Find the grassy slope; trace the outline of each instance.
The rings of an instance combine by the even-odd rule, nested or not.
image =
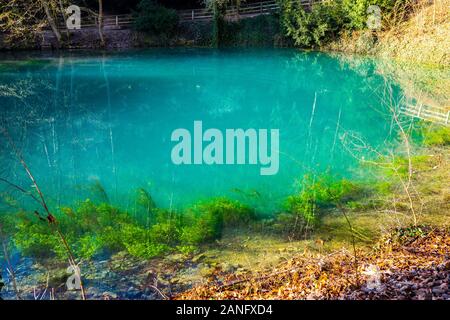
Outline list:
[[[385,30],[376,32],[377,41],[375,45],[372,44],[372,36],[370,32],[356,32],[344,34],[338,41],[332,43],[324,49],[339,51],[368,54],[373,54],[383,57],[409,63],[418,63],[428,65],[444,67],[450,66],[450,12],[448,9],[450,5],[450,0],[434,0],[431,5],[428,1],[420,1],[412,10],[409,14],[409,18],[401,22],[385,22]]]

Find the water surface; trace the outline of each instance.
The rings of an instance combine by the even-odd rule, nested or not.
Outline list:
[[[307,172],[321,173],[328,170],[343,177],[353,177],[358,163],[341,145],[340,136],[347,131],[355,132],[375,147],[382,144],[389,138],[391,124],[385,116],[383,100],[380,93],[386,81],[368,65],[352,66],[326,54],[300,52],[295,50],[242,50],[230,51],[171,49],[104,54],[65,53],[57,56],[16,58],[4,57],[0,64],[0,116],[33,172],[52,205],[65,205],[94,196],[92,187],[101,183],[113,203],[132,209],[135,189],[141,187],[150,192],[158,206],[177,208],[211,197],[225,196],[241,200],[257,207],[261,211],[270,212],[280,209],[285,197],[298,189],[298,180]],[[260,165],[207,165],[175,166],[171,160],[171,150],[174,144],[170,139],[172,131],[178,128],[192,129],[194,120],[202,120],[204,128],[280,129],[279,173],[271,176],[260,176]],[[2,136],[1,149],[2,174],[20,185],[30,186],[23,171],[10,152],[10,147]]]

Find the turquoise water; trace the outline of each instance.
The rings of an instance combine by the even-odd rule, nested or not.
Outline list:
[[[351,131],[363,137],[374,146],[382,145],[390,136],[391,123],[385,115],[382,98],[379,93],[385,82],[367,63],[350,67],[337,57],[316,53],[304,53],[293,50],[246,50],[232,51],[160,49],[156,50],[102,54],[66,53],[60,56],[4,57],[0,64],[0,101],[1,121],[8,129],[52,205],[63,205],[96,196],[92,186],[100,182],[112,202],[131,209],[136,188],[141,187],[149,191],[158,206],[177,208],[211,197],[225,196],[241,200],[268,212],[278,210],[286,196],[298,189],[298,180],[307,172],[319,173],[328,170],[343,177],[353,177],[358,163],[342,146],[340,139],[345,131]],[[171,160],[171,151],[175,143],[171,141],[171,133],[178,128],[192,129],[195,120],[203,121],[203,128],[232,129],[279,129],[279,172],[275,175],[261,176],[259,165],[174,165]],[[2,136],[1,151],[2,175],[28,189],[30,185],[23,170],[11,154],[11,148]]]

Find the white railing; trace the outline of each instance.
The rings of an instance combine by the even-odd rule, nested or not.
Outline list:
[[[424,120],[435,122],[442,124],[449,125],[450,123],[450,111],[448,108],[432,107],[421,104],[414,105],[412,104],[407,104],[401,107],[401,111],[405,114],[410,116]]]

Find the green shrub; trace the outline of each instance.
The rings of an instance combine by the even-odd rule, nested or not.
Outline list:
[[[400,182],[399,179],[408,179],[409,173],[409,168],[410,162],[414,172],[415,171],[422,171],[430,169],[432,166],[432,158],[428,155],[421,155],[411,156],[410,160],[406,155],[398,155],[393,158],[390,156],[379,156],[374,162],[367,165],[369,169],[374,171],[377,176],[383,177],[384,181],[375,182],[372,186],[372,188],[382,194],[387,194],[391,192],[393,187]]]
[[[296,46],[310,48],[319,47],[327,43],[336,38],[344,25],[345,21],[345,16],[343,13],[341,5],[338,1],[332,1],[314,4],[310,12],[305,11],[303,5],[299,2],[287,0],[280,0],[281,24],[286,36],[293,39]]]
[[[169,37],[175,34],[178,25],[179,19],[178,15],[176,11],[157,4],[155,1],[149,0],[141,0],[137,7],[137,11],[135,14],[136,19],[135,22],[135,29],[149,34],[160,36],[165,35],[163,36]]]
[[[367,10],[369,6],[374,5],[378,6],[380,9],[382,18],[388,19],[392,11],[395,7],[403,1],[401,0],[341,0],[342,10],[343,8],[343,13],[346,17],[346,29],[351,30],[361,30],[367,28],[368,15]]]
[[[369,16],[367,12],[368,7],[372,5],[380,7],[381,21],[389,21],[406,10],[407,3],[400,0],[333,0],[315,3],[310,11],[306,11],[300,2],[288,0],[279,0],[281,17],[280,20],[285,35],[293,40],[296,46],[311,48],[320,47],[338,38],[342,32],[350,32],[353,30],[361,30],[366,29]],[[367,33],[362,40],[365,46],[370,48],[373,44],[374,38]]]

